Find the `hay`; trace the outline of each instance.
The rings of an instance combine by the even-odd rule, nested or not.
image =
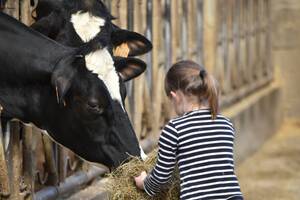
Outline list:
[[[149,154],[147,160],[143,162],[139,158],[134,157],[128,162],[124,164],[119,167],[114,171],[108,175],[108,182],[105,187],[109,194],[109,199],[112,200],[172,200],[179,200],[179,192],[180,188],[179,183],[179,175],[176,169],[170,182],[157,196],[153,197],[148,196],[144,191],[140,190],[135,186],[134,177],[139,175],[143,171],[150,172],[156,162],[157,156],[157,149]]]

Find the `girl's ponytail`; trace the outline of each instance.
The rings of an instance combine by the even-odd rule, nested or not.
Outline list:
[[[212,118],[215,119],[219,111],[219,91],[216,80],[215,80],[213,76],[209,74],[203,69],[201,70],[200,71],[200,77],[203,81],[203,87],[200,87],[205,90],[199,92],[200,98],[201,99],[203,99],[203,97],[207,99],[209,106],[211,110]]]

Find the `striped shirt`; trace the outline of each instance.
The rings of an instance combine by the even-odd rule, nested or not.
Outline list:
[[[144,182],[144,189],[151,197],[160,191],[161,186],[169,181],[175,166],[178,164],[180,179],[180,199],[185,200],[191,200],[195,199],[199,200],[218,199],[223,200],[238,196],[242,196],[237,178],[234,172],[233,147],[234,141],[234,128],[229,119],[221,115],[217,115],[217,119],[213,120],[209,109],[203,109],[192,111],[178,118],[169,121],[162,131],[159,141],[159,148],[157,162],[153,169]]]

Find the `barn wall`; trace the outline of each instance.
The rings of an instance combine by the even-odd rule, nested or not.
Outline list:
[[[218,79],[222,92],[221,105],[223,113],[233,119],[237,130],[236,151],[236,158],[239,162],[258,149],[261,145],[276,129],[281,120],[281,86],[275,74],[271,52],[270,21],[271,7],[270,0],[146,0],[106,0],[105,2],[117,18],[115,22],[121,27],[139,32],[147,36],[153,43],[153,49],[151,53],[141,57],[148,65],[147,71],[140,77],[127,84],[128,94],[126,106],[135,130],[143,146],[148,150],[155,146],[162,126],[174,115],[169,102],[163,90],[164,75],[173,62],[184,59],[192,59],[205,66]],[[55,199],[64,189],[72,187],[64,183],[71,182],[74,190],[79,176],[84,179],[100,173],[93,171],[88,171],[91,166],[79,160],[74,155],[58,145],[54,145],[46,136],[42,136],[36,128],[12,123],[12,129],[17,133],[24,133],[24,138],[12,138],[11,150],[8,158],[9,170],[13,170],[8,177],[0,174],[0,178],[9,178],[11,184],[15,184],[10,187],[13,196],[20,197],[18,183],[23,180],[13,178],[24,177],[28,199],[34,198],[32,191],[39,197],[47,199]],[[34,6],[30,0],[8,0],[5,11],[28,25],[32,23],[31,12]],[[58,182],[62,183],[58,188]]]
[[[163,90],[163,82],[164,74],[173,62],[183,59],[192,59],[204,65],[218,80],[222,91],[221,105],[224,112],[236,122],[238,136],[237,143],[237,159],[242,160],[258,148],[276,128],[281,116],[277,114],[281,107],[278,103],[280,95],[280,87],[274,74],[274,66],[271,54],[271,1],[267,0],[258,1],[254,0],[195,0],[186,2],[182,0],[151,0],[146,5],[145,1],[127,1],[127,5],[121,4],[118,0],[114,0],[109,2],[113,10],[113,14],[118,18],[117,23],[125,28],[132,29],[146,35],[152,40],[154,47],[150,57],[144,58],[148,65],[147,72],[128,86],[130,92],[128,105],[132,121],[139,137],[145,147],[155,147],[160,129],[173,114]],[[138,12],[130,12],[130,10],[140,8]],[[261,115],[258,107],[266,112]],[[250,140],[253,145],[247,145]],[[267,112],[269,108],[273,112]],[[272,126],[268,122],[274,122]],[[270,104],[262,103],[266,101]]]
[[[278,75],[282,81],[283,95],[283,99],[282,104],[285,117],[290,118],[300,118],[300,87],[297,87],[299,83],[300,73],[299,67],[300,59],[300,1],[296,0],[279,0],[275,1],[272,1],[272,24],[273,52],[274,64],[278,71]]]
[[[277,129],[280,125],[283,118],[282,109],[282,85],[275,69],[272,55],[271,20],[271,1],[265,0],[247,0],[239,1],[229,0],[225,1],[219,0],[217,3],[218,8],[215,15],[209,16],[216,16],[217,31],[216,51],[214,73],[220,83],[222,90],[222,96],[221,100],[223,113],[233,120],[236,130],[237,137],[235,143],[235,159],[238,164],[254,152],[258,150],[261,146]],[[213,4],[213,1],[205,1],[210,3]]]

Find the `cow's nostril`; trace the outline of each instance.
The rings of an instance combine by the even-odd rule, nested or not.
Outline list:
[[[94,108],[98,107],[98,104],[95,102],[88,102],[88,106],[92,108]]]
[[[98,103],[97,99],[90,99],[87,103],[89,107],[94,108],[99,107],[99,101]]]
[[[103,106],[102,108],[98,103],[99,102],[93,101],[89,101],[87,104],[87,105],[89,109],[90,110],[96,113],[101,114],[104,112]]]

